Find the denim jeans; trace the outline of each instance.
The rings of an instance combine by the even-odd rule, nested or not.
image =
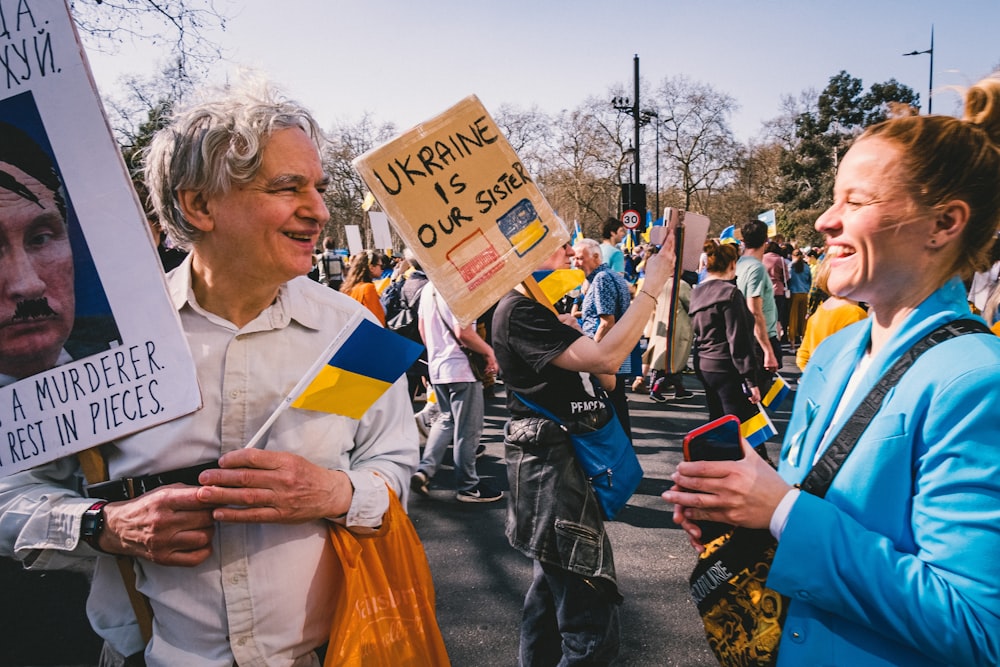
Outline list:
[[[454,445],[453,457],[455,462],[456,491],[472,490],[480,482],[476,467],[476,450],[480,442],[484,421],[484,399],[481,382],[435,383],[434,388],[441,414],[434,422],[428,435],[423,457],[417,468],[431,479],[440,465],[448,446]]]
[[[525,599],[520,638],[520,667],[602,666],[611,664],[620,652],[620,629],[618,596],[613,584],[600,578],[587,578],[567,571],[557,566],[534,560],[534,576]]]

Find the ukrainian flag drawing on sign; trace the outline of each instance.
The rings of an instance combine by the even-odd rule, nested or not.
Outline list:
[[[407,370],[420,354],[422,346],[366,319],[362,319],[343,343],[319,370],[305,389],[291,403],[292,407],[338,414],[357,419]]]
[[[753,448],[761,444],[778,433],[764,409],[759,407],[757,415],[741,423],[740,430],[742,437],[746,439]]]
[[[546,235],[549,229],[541,221],[531,201],[526,198],[517,203],[514,207],[497,220],[500,230],[511,243],[519,257],[523,256],[542,240]]]
[[[582,286],[586,276],[581,269],[534,270],[532,276],[538,283],[544,293],[551,303],[555,303],[574,290]]]

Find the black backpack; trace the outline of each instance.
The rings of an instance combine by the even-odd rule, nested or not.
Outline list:
[[[389,294],[387,298],[383,299],[386,310],[386,326],[395,332],[417,342],[421,342],[418,324],[419,320],[418,311],[421,291],[428,281],[425,275],[415,274],[404,280],[399,281],[398,293]]]

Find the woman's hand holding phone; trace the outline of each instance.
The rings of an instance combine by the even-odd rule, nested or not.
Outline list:
[[[685,461],[680,463],[672,476],[675,486],[661,495],[664,500],[675,505],[673,518],[688,534],[693,546],[699,551],[703,550],[702,545],[712,540],[712,532],[703,528],[704,521],[755,528],[767,528],[774,510],[791,486],[782,479],[766,460],[759,456],[747,442],[739,436],[738,421],[734,416],[727,416],[694,430],[685,437]],[[697,455],[710,455],[715,460],[693,460]],[[736,420],[736,444],[734,445],[732,427]]]

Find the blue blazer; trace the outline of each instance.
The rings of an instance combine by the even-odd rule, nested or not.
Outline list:
[[[995,564],[1000,547],[1000,337],[976,333],[941,343],[920,357],[891,392],[836,477],[824,500],[802,492],[790,511],[767,584],[792,599],[779,650],[779,667],[954,665],[964,667],[1000,664],[1000,575]],[[855,324],[825,340],[810,360],[799,388],[780,457],[779,473],[789,483],[801,483],[819,452],[893,361],[935,326],[960,317],[971,317],[962,283],[954,278],[920,304],[874,359],[837,424],[831,421],[847,383],[870,340],[871,320]]]

